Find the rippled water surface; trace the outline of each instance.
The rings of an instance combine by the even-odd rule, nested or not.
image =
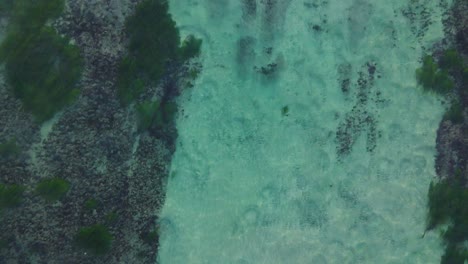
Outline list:
[[[368,1],[230,0],[171,0],[170,5],[172,15],[181,29],[181,35],[194,34],[203,39],[202,63],[204,68],[193,88],[184,95],[180,102],[183,111],[177,121],[179,136],[167,190],[166,202],[161,212],[159,261],[163,264],[212,263],[438,263],[443,250],[436,233],[424,236],[427,188],[434,174],[435,134],[443,109],[435,97],[423,93],[416,85],[414,74],[424,49],[442,38],[441,15],[444,9],[433,1]]]

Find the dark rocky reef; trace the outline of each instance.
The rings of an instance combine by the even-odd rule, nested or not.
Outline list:
[[[446,120],[441,122],[437,132],[437,143],[436,147],[437,151],[436,162],[436,173],[441,177],[452,177],[458,169],[466,173],[468,162],[468,127],[466,123],[462,124],[454,124],[451,122]]]
[[[455,0],[453,6],[453,7],[450,11],[450,16],[444,21],[444,25],[445,35],[448,40],[456,45],[457,50],[463,54],[467,55],[468,53],[468,2],[460,0]]]
[[[468,181],[468,120],[467,116],[468,112],[468,80],[463,75],[457,74],[453,74],[455,86],[452,96],[460,102],[462,118],[461,122],[454,122],[445,118],[440,123],[437,133],[437,153],[435,165],[437,174],[440,178],[449,178],[454,177],[456,170]],[[468,64],[468,5],[467,1],[455,0],[451,9],[449,19],[444,21],[445,32],[446,36],[445,41],[454,47],[465,63]],[[433,55],[441,57],[441,52],[436,50]]]
[[[20,102],[7,92],[9,87],[3,80],[3,71],[0,77],[0,126],[0,143],[15,138],[21,152],[14,157],[0,159],[0,183],[25,185],[23,202],[17,207],[0,211],[0,263],[81,263],[156,263],[158,242],[152,235],[156,233],[158,213],[164,200],[164,190],[170,162],[175,146],[174,137],[147,132],[138,134],[136,130],[136,115],[133,109],[122,107],[117,96],[116,85],[119,61],[126,52],[125,20],[134,10],[140,0],[104,1],[67,0],[63,15],[52,23],[57,32],[70,38],[79,48],[84,59],[84,71],[79,85],[80,95],[76,102],[42,126],[35,123],[31,114],[22,111]],[[95,256],[76,246],[74,238],[80,228],[97,224],[106,225],[113,237],[110,251],[103,255]],[[70,189],[61,200],[48,204],[33,191],[40,180],[48,177],[59,177],[70,183]],[[180,77],[187,74],[187,70],[181,72],[173,69],[164,78],[164,85],[150,88],[143,97],[162,95],[163,86],[179,86]],[[97,201],[91,209],[85,205],[90,200]],[[166,133],[175,133],[173,123]]]

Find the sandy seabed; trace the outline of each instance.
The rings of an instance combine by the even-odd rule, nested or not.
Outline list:
[[[161,212],[159,260],[160,264],[233,263],[251,264],[268,263],[439,263],[443,248],[437,233],[429,233],[423,238],[428,186],[434,175],[434,162],[436,130],[444,109],[434,96],[424,93],[417,87],[414,74],[424,49],[443,37],[441,21],[443,9],[431,1],[409,4],[405,1],[288,1],[172,0],[170,4],[171,13],[181,29],[181,36],[192,34],[203,39],[202,61],[204,68],[193,89],[180,98],[181,111],[177,120],[179,136],[167,190],[166,202]],[[430,16],[417,16],[426,9]]]

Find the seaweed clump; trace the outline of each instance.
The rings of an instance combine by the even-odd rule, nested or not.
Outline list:
[[[432,56],[426,54],[423,59],[423,63],[422,67],[416,70],[416,77],[419,84],[422,85],[425,90],[431,91],[440,94],[444,95],[453,90],[454,84],[449,75],[447,71],[439,68],[437,64],[434,60]]]
[[[50,202],[54,202],[62,198],[68,191],[70,187],[70,184],[66,181],[60,178],[52,178],[48,179],[45,179],[39,182],[39,183],[36,188],[36,192],[43,198],[47,201]]]
[[[25,189],[23,186],[18,185],[14,184],[12,185],[8,185],[0,184],[0,211],[1,211],[6,208],[12,208],[18,206],[22,201],[23,197],[23,193]]]
[[[119,68],[119,73],[117,89],[118,95],[123,105],[128,105],[142,94],[147,86],[156,85],[168,69],[168,64],[172,62],[180,63],[199,55],[202,41],[190,35],[185,39],[181,46],[179,31],[174,20],[168,12],[168,2],[160,0],[145,0],[138,5],[134,14],[127,19],[126,24],[126,31],[129,38],[128,55],[122,59]]]
[[[461,171],[457,171],[455,177],[442,180],[436,183],[431,183],[428,194],[428,202],[429,210],[427,226],[428,231],[445,224],[449,225],[442,235],[446,245],[446,249],[445,253],[442,257],[441,264],[463,264],[465,260],[468,260],[468,250],[464,247],[464,243],[468,242],[468,206],[468,190],[465,186],[467,181],[462,177]]]
[[[450,120],[452,123],[457,124],[463,123],[464,118],[463,113],[465,106],[463,103],[464,93],[467,93],[468,81],[468,65],[465,64],[461,55],[452,47],[441,52],[436,63],[432,56],[426,54],[423,58],[423,63],[421,67],[416,70],[416,77],[418,82],[424,89],[446,97],[447,98],[453,97],[451,103],[444,116],[444,120]]]
[[[445,252],[441,259],[441,264],[462,264],[468,260],[468,250],[466,246],[468,242],[468,196],[466,169],[462,164],[464,159],[464,146],[456,146],[452,142],[445,151],[451,151],[458,154],[459,163],[453,163],[451,157],[441,165],[450,166],[454,172],[441,175],[440,170],[441,164],[437,167],[439,176],[443,176],[439,182],[431,182],[428,193],[428,209],[427,230],[432,230],[441,226],[441,235],[445,244]],[[458,131],[459,125],[464,123],[464,112],[466,108],[466,95],[468,83],[468,67],[460,53],[456,49],[450,48],[435,53],[436,59],[428,55],[424,56],[422,67],[416,70],[417,81],[425,89],[444,96],[446,100],[451,102],[444,116],[444,120],[452,122],[443,126],[454,127],[454,131]],[[463,131],[461,140],[447,135],[448,139],[463,142]],[[441,137],[438,133],[438,144]],[[438,160],[442,159],[439,152]]]
[[[80,228],[78,232],[75,237],[75,242],[77,246],[81,248],[87,252],[89,252],[94,255],[102,255],[106,253],[110,250],[113,238],[105,225],[97,224],[87,227]]]
[[[51,27],[46,25],[47,21],[60,15],[64,5],[63,0],[41,0],[37,1],[19,0],[12,4],[11,18],[6,37],[0,47],[0,62],[5,64],[6,78],[15,97],[21,100],[24,109],[32,113],[38,122],[46,121],[76,98],[78,94],[76,84],[81,76],[82,62],[78,48],[70,44],[68,39],[62,37]]]
[[[138,129],[142,131],[149,129],[161,129],[172,121],[177,110],[177,105],[173,102],[169,102],[161,103],[158,101],[153,102],[149,101],[137,105]]]

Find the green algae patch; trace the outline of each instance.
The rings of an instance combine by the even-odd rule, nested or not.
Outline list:
[[[128,56],[123,59],[120,65],[118,83],[118,93],[122,103],[126,105],[138,97],[143,91],[144,85],[153,85],[157,83],[164,72],[166,61],[177,58],[180,41],[179,32],[174,21],[168,11],[168,5],[166,1],[152,0],[147,0],[138,5],[134,14],[127,19],[126,24],[126,31],[129,38]]]
[[[20,152],[20,148],[19,147],[16,143],[16,138],[15,140],[14,138],[7,141],[6,142],[0,143],[0,158],[8,158],[17,156]]]
[[[113,238],[105,225],[97,224],[87,227],[80,228],[78,232],[75,237],[75,242],[77,246],[81,248],[87,252],[89,252],[94,255],[102,255],[106,253],[110,250]]]
[[[177,105],[173,102],[169,102],[161,103],[158,101],[148,101],[137,105],[136,110],[137,110],[138,128],[139,131],[143,131],[149,129],[160,129],[172,122],[177,111]]]
[[[63,8],[63,1],[54,0],[52,1],[19,1],[15,3],[11,20],[6,37],[0,47],[0,62],[5,65],[6,78],[14,96],[21,100],[24,109],[33,114],[37,121],[41,123],[49,119],[56,113],[75,100],[79,92],[76,85],[81,75],[82,65],[79,49],[75,46],[69,44],[69,40],[58,35],[53,28],[44,25],[49,19],[58,16]]]
[[[426,55],[423,59],[423,63],[422,67],[416,70],[416,76],[418,84],[422,85],[425,90],[434,92],[443,95],[453,90],[454,84],[447,71],[439,68],[437,64],[434,60],[431,55]]]
[[[448,228],[443,233],[443,238],[446,245],[446,251],[440,263],[449,263],[454,264],[459,263],[463,263],[464,260],[468,260],[467,250],[463,248],[463,244],[468,240],[468,206],[468,189],[465,188],[465,183],[459,171],[457,174],[452,180],[445,179],[437,183],[431,183],[428,194],[429,201],[428,202],[429,209],[427,229],[431,230],[443,224],[448,224]]]
[[[197,38],[192,35],[188,35],[182,43],[180,50],[180,55],[183,60],[187,60],[192,58],[197,57],[200,55],[202,40]]]
[[[444,51],[443,54],[440,59],[439,64],[441,69],[448,70],[455,70],[462,69],[464,63],[462,58],[455,49],[451,48]]]
[[[36,193],[38,194],[47,201],[50,202],[54,202],[62,198],[68,191],[70,187],[70,184],[66,181],[60,178],[52,178],[48,179],[45,179],[39,182],[39,183],[36,188]]]
[[[138,5],[134,14],[127,19],[126,24],[126,32],[129,38],[128,53],[121,61],[119,67],[119,74],[117,83],[117,92],[121,102],[125,106],[131,103],[141,95],[147,86],[157,85],[161,78],[166,73],[168,64],[172,62],[180,63],[199,55],[202,42],[202,40],[190,35],[181,44],[179,30],[168,11],[169,7],[167,1],[155,0],[145,0]]]
[[[289,106],[284,106],[283,108],[282,106],[281,112],[282,116],[288,116],[289,114]]]
[[[25,189],[23,186],[12,184],[14,185],[8,185],[0,184],[0,211],[6,208],[12,208],[17,206],[22,203],[23,198],[23,194]]]
[[[89,198],[91,199],[86,200],[84,204],[84,208],[89,211],[93,211],[93,210],[97,209],[97,208],[99,204],[97,200],[93,198]]]
[[[444,116],[444,119],[449,120],[454,123],[459,124],[463,123],[463,108],[459,101],[456,101],[452,103],[450,107],[447,111]]]
[[[105,223],[108,224],[112,224],[116,222],[119,216],[116,211],[112,211],[105,215]]]
[[[150,245],[157,245],[157,244],[159,237],[159,232],[157,228],[154,229],[141,235],[142,240],[146,243]]]
[[[0,15],[7,14],[13,9],[13,5],[14,1],[12,0],[4,0],[0,1]]]
[[[41,29],[45,25],[48,20],[53,19],[57,17],[62,13],[64,6],[64,0],[37,0],[33,1],[29,0],[16,0],[13,4],[9,4],[12,9],[11,21],[9,25],[9,31],[20,32],[25,35],[33,34]]]
[[[416,76],[418,83],[427,91],[433,92],[448,98],[453,95],[455,96],[445,114],[443,118],[457,124],[463,123],[463,113],[464,107],[461,102],[463,95],[466,91],[468,82],[468,68],[463,59],[458,53],[456,49],[451,48],[442,51],[437,61],[437,63],[431,55],[424,55],[422,66],[416,70]]]
[[[441,264],[464,264],[464,260],[468,258],[468,251],[463,249],[461,249],[452,245],[449,245],[441,259]]]

